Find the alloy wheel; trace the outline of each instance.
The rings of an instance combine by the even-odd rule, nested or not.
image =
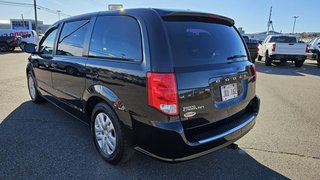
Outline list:
[[[110,155],[115,151],[116,145],[116,134],[114,126],[111,120],[108,115],[102,112],[98,114],[97,115],[95,119],[94,128],[96,140],[100,148],[106,155]]]

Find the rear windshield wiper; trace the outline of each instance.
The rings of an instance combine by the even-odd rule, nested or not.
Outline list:
[[[230,60],[240,58],[248,57],[245,55],[233,55],[235,56],[231,56],[226,59]]]

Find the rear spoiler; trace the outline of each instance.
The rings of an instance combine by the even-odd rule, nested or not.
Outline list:
[[[162,16],[162,18],[166,21],[196,21],[212,23],[216,23],[232,26],[234,25],[234,20],[226,17],[214,14],[199,13],[189,12],[174,12]]]

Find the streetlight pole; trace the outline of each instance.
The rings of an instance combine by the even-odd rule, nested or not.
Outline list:
[[[299,18],[299,16],[293,16],[294,20],[293,31],[292,33],[294,33],[295,29],[296,23],[297,18]]]
[[[36,0],[34,0],[34,6],[35,20],[35,29],[37,35],[38,33],[38,26],[37,13],[37,9]]]

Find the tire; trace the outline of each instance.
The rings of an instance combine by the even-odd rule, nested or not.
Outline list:
[[[265,65],[267,66],[271,66],[272,61],[269,56],[268,53],[269,52],[266,52],[265,57]]]
[[[30,95],[32,102],[37,103],[41,103],[45,101],[43,97],[42,97],[37,89],[36,84],[34,80],[34,77],[31,72],[28,72],[27,78],[29,95]]]
[[[10,49],[8,50],[13,52],[15,49],[15,47],[11,47],[12,48],[8,48]]]
[[[9,46],[5,43],[0,43],[0,52],[5,52],[9,51]]]
[[[262,56],[258,55],[257,60],[260,61],[262,60]]]
[[[132,157],[133,149],[131,148],[130,137],[127,137],[123,125],[121,125],[119,120],[112,109],[105,103],[101,103],[97,104],[94,108],[92,112],[91,119],[91,131],[95,146],[99,153],[102,158],[107,162],[111,164],[124,163],[128,161]]]
[[[281,60],[279,61],[283,64],[287,62],[286,60]]]
[[[253,57],[251,62],[254,64],[255,64],[256,59],[254,58]]]
[[[24,51],[24,47],[26,44],[27,43],[23,42],[22,43],[21,42],[19,46],[22,51]]]
[[[317,59],[317,63],[319,69],[320,67],[320,54],[318,54]]]
[[[295,67],[299,68],[303,66],[304,60],[302,61],[295,61]]]

